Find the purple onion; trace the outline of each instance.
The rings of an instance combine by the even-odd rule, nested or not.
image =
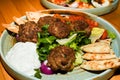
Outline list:
[[[17,42],[18,40],[19,42],[19,35],[17,33],[15,37]]]
[[[45,74],[50,75],[54,73],[51,69],[51,68],[47,66],[47,62],[48,62],[46,59],[45,61],[41,63],[41,67],[40,68],[41,72]]]
[[[69,7],[69,5],[67,4],[62,5],[65,7]]]

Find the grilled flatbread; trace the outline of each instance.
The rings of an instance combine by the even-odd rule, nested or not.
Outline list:
[[[106,40],[102,41],[91,44],[86,45],[81,47],[82,50],[89,53],[110,53],[111,49],[110,45],[110,41],[109,40]]]
[[[2,26],[3,26],[10,31],[16,33],[18,33],[19,29],[19,26],[10,24],[2,24]]]
[[[81,68],[92,71],[98,71],[105,70],[111,68],[115,68],[120,66],[120,59],[116,58],[116,59],[105,60],[97,61],[87,61],[82,63]]]
[[[41,17],[51,15],[49,14],[42,13],[39,11],[35,12],[26,12],[26,15],[29,21],[33,21],[37,23],[37,22],[39,19]]]
[[[22,18],[18,18],[14,16],[13,18],[14,20],[18,25],[25,24],[26,21],[27,23],[27,20]]]
[[[94,53],[93,54],[89,53],[85,53],[82,57],[84,58],[82,59],[91,60],[100,60],[111,59],[116,58],[116,55],[112,54],[102,54],[96,53],[98,54]]]

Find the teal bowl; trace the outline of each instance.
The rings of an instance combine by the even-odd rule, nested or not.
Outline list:
[[[69,73],[62,75],[64,74],[60,74],[46,75],[42,74],[42,78],[41,80],[108,80],[114,73],[116,69],[108,69],[104,71],[98,73],[86,71],[78,67],[76,68],[71,72],[67,72]],[[1,61],[5,69],[14,79],[19,80],[40,80],[36,78],[32,76],[29,76],[24,73],[22,73],[13,68],[6,59],[5,57],[7,53],[14,44],[15,44],[14,37],[10,36],[6,30],[2,33],[0,40],[0,49]],[[58,10],[52,9],[54,10],[50,9],[52,10],[44,10],[40,12],[47,13],[53,13],[68,14],[76,14],[78,15],[82,13],[87,15],[91,18],[96,21],[102,26],[106,29],[116,34],[117,37],[112,41],[112,47],[117,57],[119,57],[120,55],[120,35],[118,31],[116,30],[114,26],[107,21],[95,15],[85,12],[76,11],[66,10],[60,10],[56,9]]]

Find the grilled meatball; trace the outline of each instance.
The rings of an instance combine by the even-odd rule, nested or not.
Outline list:
[[[61,21],[57,22],[55,22],[51,25],[49,26],[48,31],[50,34],[58,38],[64,38],[68,36],[70,32],[70,30],[69,26]]]
[[[86,31],[86,35],[89,36],[91,31],[91,30],[88,23],[86,21],[82,20],[78,20],[71,22],[70,26],[71,28],[71,30],[76,31]]]
[[[37,42],[37,33],[40,32],[41,32],[41,30],[37,25],[36,23],[32,21],[29,21],[24,24],[22,24],[19,26],[18,39],[17,40],[21,42],[27,42],[25,41],[33,42]]]
[[[57,18],[55,18],[52,16],[43,16],[45,17],[41,17],[38,21],[38,25],[41,29],[42,27],[43,26],[47,24],[47,25],[51,25],[55,22],[59,22],[61,20]]]
[[[87,22],[83,20],[78,20],[71,23],[71,29],[75,31],[85,30],[88,26],[89,26]]]
[[[38,26],[41,28],[45,25],[49,25],[48,30],[49,33],[54,36],[58,38],[64,38],[68,36],[70,32],[70,30],[69,26],[65,23],[61,21],[61,19],[53,17],[54,16],[44,16],[46,17],[41,17],[38,22]]]
[[[75,67],[73,67],[73,63],[75,60],[75,53],[73,49],[66,46],[59,46],[57,47],[52,50],[51,51],[49,55],[48,56],[48,66],[51,67],[52,70],[55,71],[61,71],[66,72],[71,70]]]

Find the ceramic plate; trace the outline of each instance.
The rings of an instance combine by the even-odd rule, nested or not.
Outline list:
[[[67,72],[69,73],[63,75],[63,74],[46,75],[42,74],[42,79],[40,80],[92,80],[90,79],[95,80],[106,80],[112,76],[115,70],[116,69],[110,69],[100,72],[94,72],[86,71],[78,67],[76,68],[71,72]],[[0,41],[0,47],[1,59],[2,63],[4,66],[7,72],[13,77],[18,80],[18,79],[23,80],[38,80],[34,77],[30,77],[23,73],[19,72],[16,70],[11,66],[10,65],[6,60],[5,57],[10,48],[14,45],[14,38],[8,34],[9,33],[5,30],[1,36]],[[52,13],[67,14],[75,14],[79,15],[79,14],[83,13],[87,15],[91,18],[96,21],[100,24],[106,29],[110,31],[115,33],[117,37],[117,38],[112,41],[112,47],[116,55],[119,57],[120,56],[119,52],[120,54],[120,45],[117,44],[120,44],[120,35],[119,33],[110,23],[103,19],[99,17],[89,13],[84,12],[80,12],[68,10],[45,10],[40,12],[47,13]],[[22,17],[25,18],[25,17],[26,16]]]
[[[69,10],[67,9],[72,10],[83,11],[91,13],[97,15],[101,15],[106,14],[110,12],[111,12],[117,8],[119,0],[114,0],[114,2],[108,6],[104,7],[95,8],[91,9],[84,9],[76,8],[64,7],[53,3],[47,0],[41,0],[41,3],[46,7],[50,9],[65,9]]]

